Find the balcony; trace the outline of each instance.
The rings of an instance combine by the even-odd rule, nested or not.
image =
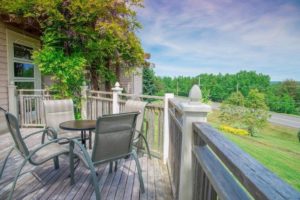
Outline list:
[[[135,164],[130,158],[121,160],[117,172],[108,173],[108,166],[104,165],[97,168],[99,185],[102,199],[177,199],[181,200],[192,199],[300,199],[300,194],[290,186],[234,144],[226,139],[206,122],[210,106],[200,103],[200,90],[196,87],[192,88],[189,99],[177,99],[171,94],[167,94],[163,97],[123,94],[116,92],[92,91],[82,87],[81,116],[88,119],[95,119],[99,116],[123,111],[125,101],[130,98],[138,98],[143,101],[152,102],[147,105],[145,113],[145,136],[149,142],[151,153],[155,158],[149,159],[141,153],[139,157],[142,167],[142,171],[146,189],[145,193],[140,192]],[[61,160],[61,168],[55,171],[51,162],[33,169],[29,164],[24,171],[34,170],[30,173],[27,173],[20,178],[13,198],[20,199],[95,199],[93,186],[90,181],[89,171],[80,164],[75,174],[76,185],[70,186],[68,176],[68,159]],[[50,91],[32,91],[20,90],[16,99],[19,106],[19,115],[23,129],[22,134],[26,135],[34,129],[33,127],[44,126],[43,110],[41,100],[53,98]],[[5,175],[0,181],[0,199],[5,199],[10,189],[10,183],[18,165],[22,159],[15,154],[9,161],[9,166],[4,173]],[[8,133],[0,136],[1,160],[12,142]],[[30,146],[38,143],[37,139],[30,141]]]

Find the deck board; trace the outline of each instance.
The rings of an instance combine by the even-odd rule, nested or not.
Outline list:
[[[170,183],[166,166],[157,158],[148,159],[146,155],[144,156],[140,155],[139,158],[141,165],[145,188],[146,193],[141,193],[137,169],[134,159],[130,158],[119,161],[117,172],[109,173],[109,164],[103,164],[96,168],[98,175],[98,181],[102,199],[112,200],[113,199],[118,200],[145,199],[143,200],[158,199],[172,199]],[[38,178],[37,180],[31,173],[27,173],[18,179],[18,183],[14,193],[14,199],[40,199],[63,200],[72,199],[76,200],[85,199],[95,199],[95,195],[93,186],[90,180],[90,173],[81,162],[75,172],[75,184],[71,186],[69,176],[69,162],[68,157],[60,157],[60,169],[54,170],[53,161],[49,161],[42,165],[36,167],[29,164],[26,165],[23,172],[31,170]],[[17,153],[13,153],[8,161],[8,163],[0,182],[0,199],[6,199],[10,190],[12,180],[17,169],[23,160]],[[9,134],[2,134],[0,137],[0,165],[1,167],[6,153],[13,144]],[[26,141],[29,147],[33,147],[39,145],[41,138],[37,135]],[[39,129],[25,128],[21,131],[24,136]]]

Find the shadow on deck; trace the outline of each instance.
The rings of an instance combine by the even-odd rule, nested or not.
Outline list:
[[[98,178],[101,195],[101,200],[124,199],[172,199],[172,193],[167,168],[160,160],[155,158],[149,159],[145,156],[140,156],[140,160],[146,192],[140,194],[138,175],[134,160],[130,158],[121,160],[119,163],[117,172],[109,173],[109,169],[108,164],[103,164],[96,168],[98,174]],[[68,157],[65,156],[60,158],[60,168],[55,171],[52,160],[42,165],[35,168],[29,164],[23,169],[23,172],[33,170],[32,173],[26,173],[19,179],[14,194],[14,199],[90,199],[95,199],[93,186],[91,183],[89,170],[84,167],[81,162],[75,172],[75,184],[70,186]],[[12,179],[16,172],[17,168],[23,160],[20,156],[14,153],[9,160],[3,176],[0,181],[0,199],[6,199],[10,190]],[[1,162],[0,166],[2,166],[3,159],[7,151],[12,144],[11,138],[9,134],[0,135],[0,156]],[[35,136],[28,142],[28,146],[32,147],[40,142],[40,137]],[[26,135],[38,129],[22,129],[22,134]]]

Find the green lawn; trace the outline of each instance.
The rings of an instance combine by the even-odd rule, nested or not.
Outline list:
[[[239,136],[228,133],[224,133],[224,136],[229,139],[235,143],[241,148],[259,161],[269,169],[291,185],[299,191],[300,191],[300,144],[297,137],[297,129],[290,128],[271,124],[268,124],[256,137],[244,136]],[[215,111],[209,115],[208,120],[212,126],[217,127],[221,123],[218,119],[218,112]]]

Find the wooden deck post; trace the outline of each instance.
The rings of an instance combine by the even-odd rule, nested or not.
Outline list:
[[[81,86],[81,118],[83,119],[87,119],[87,94],[88,86],[84,84],[84,85]]]
[[[163,158],[164,164],[166,164],[168,159],[169,151],[169,116],[168,112],[169,106],[169,99],[174,98],[174,94],[172,93],[166,93],[164,96],[164,118],[163,135]]]
[[[120,84],[117,82],[116,81],[115,86],[116,87],[112,88],[113,94],[113,114],[115,114],[119,113],[120,109],[119,108],[119,101],[118,103],[119,94],[121,94],[121,93],[123,89],[124,88],[120,88]]]
[[[17,102],[16,87],[13,82],[8,85],[8,97],[9,103],[8,108],[9,112],[15,115],[16,116],[18,116],[17,111]]]
[[[183,123],[182,130],[182,139],[181,158],[180,175],[179,192],[178,197],[179,195],[179,200],[192,200],[193,194],[193,182],[192,159],[193,137],[192,122],[207,122],[207,113],[211,111],[211,106],[201,103],[201,91],[198,85],[194,85],[190,91],[189,96],[189,101],[180,103],[180,106],[182,110],[183,115],[182,116]]]

